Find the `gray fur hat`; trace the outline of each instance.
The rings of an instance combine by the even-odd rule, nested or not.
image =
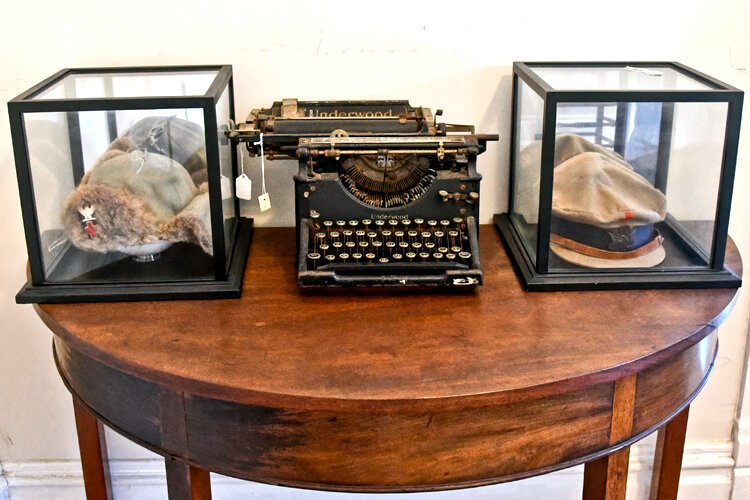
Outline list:
[[[113,148],[101,158],[65,202],[61,218],[65,232],[72,243],[83,250],[99,252],[117,251],[134,255],[156,253],[176,242],[188,242],[198,244],[209,256],[213,253],[207,185],[196,187],[186,169],[178,162],[162,155],[135,150],[128,153]]]

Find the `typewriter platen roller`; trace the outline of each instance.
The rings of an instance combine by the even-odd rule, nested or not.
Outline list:
[[[255,143],[263,131],[265,152],[271,158],[297,158],[300,168],[295,177],[295,202],[298,243],[298,284],[303,287],[318,286],[357,286],[380,285],[405,286],[436,285],[453,286],[480,285],[482,280],[477,238],[481,175],[476,172],[476,157],[485,150],[487,140],[496,140],[498,136],[474,134],[473,127],[438,124],[428,108],[412,108],[406,101],[301,102],[286,99],[267,109],[253,111],[245,124],[230,133],[230,137],[247,144],[252,155],[260,153]]]

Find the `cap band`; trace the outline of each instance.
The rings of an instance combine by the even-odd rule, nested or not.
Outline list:
[[[636,258],[650,253],[662,245],[664,238],[659,235],[658,231],[654,230],[655,236],[650,242],[634,250],[623,252],[615,252],[603,250],[599,248],[589,246],[563,237],[554,233],[550,234],[550,239],[551,243],[586,256],[611,260],[623,260]]]

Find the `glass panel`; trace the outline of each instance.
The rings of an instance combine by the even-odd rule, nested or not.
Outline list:
[[[23,115],[38,223],[45,282],[66,283],[156,282],[214,278],[208,195],[199,185],[206,176],[205,134],[202,109],[165,109],[74,112],[28,113]]]
[[[544,113],[544,100],[519,78],[516,98],[516,121],[515,125],[516,134],[514,148],[514,184],[511,217],[513,224],[520,236],[532,262],[536,262],[539,192],[540,186],[542,137]]]
[[[549,67],[531,65],[530,68],[552,87],[559,90],[710,90],[715,88],[667,66],[651,66],[628,71],[624,67],[587,67],[583,66]]]
[[[75,73],[68,74],[62,79],[30,99],[41,99],[107,98],[146,97],[162,96],[166,97],[204,95],[218,74],[218,70],[149,72]]]
[[[613,270],[656,268],[663,270],[681,270],[705,268],[709,265],[722,163],[727,103],[580,103],[560,105],[558,109],[552,211],[550,270],[557,272],[578,272],[582,269]]]
[[[218,139],[223,216],[224,222],[224,231],[225,247],[227,255],[227,265],[231,264],[230,259],[233,248],[236,219],[234,190],[236,174],[233,167],[232,158],[232,145],[225,133],[229,128],[230,112],[229,87],[226,87],[216,105],[216,115],[218,128],[217,133]]]

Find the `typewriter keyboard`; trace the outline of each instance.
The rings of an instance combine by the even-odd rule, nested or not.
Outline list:
[[[467,221],[459,217],[449,220],[404,219],[322,220],[313,216],[310,220],[311,226],[307,258],[309,269],[317,269],[334,264],[367,264],[384,265],[416,263],[449,264],[461,267],[470,265],[472,258]]]

